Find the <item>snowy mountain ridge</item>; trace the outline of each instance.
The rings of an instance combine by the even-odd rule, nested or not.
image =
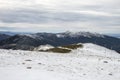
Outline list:
[[[68,37],[66,36],[75,37],[79,37],[80,36],[87,37],[91,38],[92,36],[99,37],[103,37],[104,39],[104,35],[96,33],[84,32],[80,31],[82,32],[73,32],[67,31],[63,33],[59,33],[58,32],[57,37]]]
[[[76,37],[80,36],[89,37],[89,38],[93,36],[98,37],[103,37],[104,39],[104,35],[96,33],[86,32],[81,32],[83,31],[79,32],[75,32],[68,31],[61,33],[42,33],[28,34],[19,34],[22,35],[28,36],[33,38],[40,37],[42,35],[46,35],[47,34],[49,36],[56,35],[54,36],[61,37],[68,37],[66,36],[72,37]]]
[[[17,49],[28,50],[32,50],[36,47],[40,47],[39,46],[48,44],[54,46],[60,46],[72,44],[81,43],[93,43],[98,45],[103,46],[110,49],[114,50],[118,52],[120,52],[119,47],[120,49],[120,39],[118,38],[113,37],[109,36],[96,33],[84,32],[74,32],[66,31],[68,32],[58,33],[42,33],[26,34],[19,34],[12,36],[10,36],[10,37],[0,41],[0,48],[3,49]],[[14,44],[16,45],[13,45]]]

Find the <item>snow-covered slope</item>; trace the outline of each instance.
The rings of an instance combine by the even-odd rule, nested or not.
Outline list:
[[[120,80],[120,54],[117,53],[117,52],[104,48],[100,46],[88,43],[86,43],[85,45],[84,43],[84,48],[82,48],[75,50],[70,53],[65,54],[48,52],[40,52],[30,51],[12,50],[8,50],[0,49],[0,79],[3,80]]]
[[[113,57],[118,58],[116,57],[120,58],[120,54],[119,56],[118,53],[116,51],[112,50],[106,48],[95,44],[89,43],[85,43],[83,44],[84,48],[83,49],[79,48],[78,49],[73,51],[73,52],[79,54],[77,53],[85,55],[97,56],[108,57]]]
[[[46,44],[48,45],[42,45],[34,49],[36,51],[41,51],[44,50],[42,51],[47,50],[51,48],[55,48],[53,46]]]
[[[79,37],[80,36],[92,38],[90,37],[100,37],[104,38],[104,35],[96,33],[84,32],[73,32],[67,31],[63,33],[59,33],[58,32],[57,37],[61,38],[59,37],[69,37],[67,36],[72,37]]]

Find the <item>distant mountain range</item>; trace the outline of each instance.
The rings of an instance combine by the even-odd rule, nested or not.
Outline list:
[[[114,37],[120,38],[120,34],[107,34]]]
[[[10,37],[9,35],[4,34],[0,34],[0,41]]]
[[[68,32],[58,33],[42,33],[26,34],[17,34],[9,36],[8,34],[9,37],[4,38],[4,40],[1,40],[0,43],[0,48],[9,49],[17,49],[28,50],[32,50],[37,47],[41,45],[45,45],[48,44],[54,46],[59,46],[72,44],[79,43],[92,43],[103,46],[110,49],[114,50],[118,52],[120,52],[120,39],[118,38],[113,37],[109,36],[96,33],[84,32],[72,32],[66,31]],[[0,37],[1,39],[1,35]]]
[[[0,31],[0,34],[5,34],[11,36],[18,34],[29,34],[31,33],[23,32],[14,32],[4,31]]]

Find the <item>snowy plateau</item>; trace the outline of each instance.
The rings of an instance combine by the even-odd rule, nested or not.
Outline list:
[[[69,53],[62,53],[44,52],[32,51],[14,50],[10,50],[0,49],[0,80],[120,80],[120,54],[112,50],[90,43],[83,43],[84,47],[83,48],[79,48]]]

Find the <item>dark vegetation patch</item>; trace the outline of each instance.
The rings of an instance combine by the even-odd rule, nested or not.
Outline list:
[[[5,44],[7,45],[0,46],[1,49],[7,49],[20,50],[18,49],[24,50],[28,50],[32,51],[34,48],[34,46],[26,45],[13,44]]]
[[[70,44],[72,45],[58,46],[60,47],[51,48],[47,50],[40,50],[38,51],[47,52],[51,52],[64,53],[68,53],[72,51],[73,49],[82,48],[83,48],[83,45],[81,44]]]
[[[81,44],[73,44],[69,45],[62,46],[60,47],[72,49],[83,48],[83,45]]]
[[[64,53],[68,53],[72,51],[68,49],[58,48],[50,48],[52,49],[48,49],[47,51],[53,52]]]

